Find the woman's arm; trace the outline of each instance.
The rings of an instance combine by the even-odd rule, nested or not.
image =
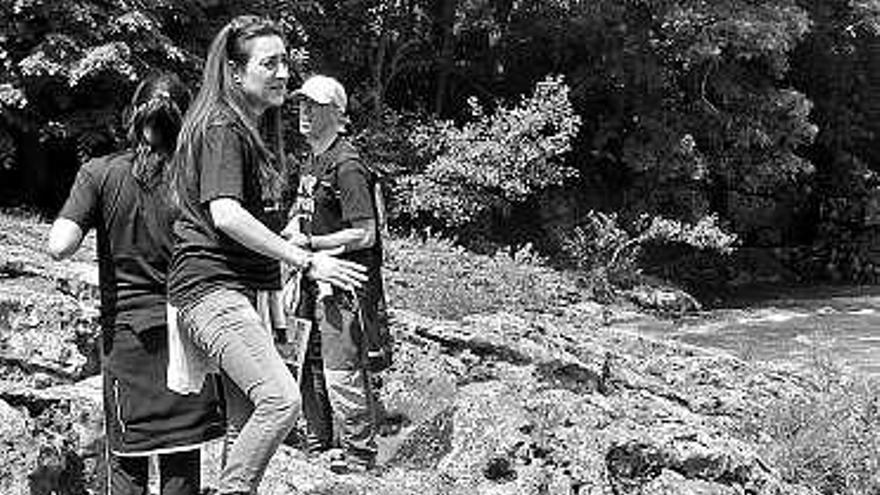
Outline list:
[[[310,261],[310,254],[306,251],[293,246],[277,235],[251,214],[234,198],[218,198],[209,203],[210,214],[213,222],[216,227],[243,245],[254,251],[266,256],[289,263],[301,268],[307,265]]]
[[[366,280],[365,266],[343,260],[339,260],[325,254],[311,253],[286,241],[254,217],[235,199],[223,197],[213,200],[208,204],[212,220],[216,227],[244,246],[260,254],[289,263],[299,268],[307,270],[307,275],[317,280],[323,280],[347,289],[359,286]]]
[[[47,245],[50,256],[56,260],[64,259],[74,254],[80,246],[84,235],[82,228],[75,222],[65,218],[59,217],[54,222],[49,233]]]

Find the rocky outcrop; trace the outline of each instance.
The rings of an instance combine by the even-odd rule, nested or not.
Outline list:
[[[53,262],[43,248],[48,226],[37,221],[22,220],[0,215],[0,379],[0,493],[14,495],[82,494],[96,491],[100,479],[102,415],[99,370],[97,342],[98,334],[97,313],[98,293],[93,238],[87,237],[83,248],[73,261]]]
[[[35,387],[44,387],[79,380],[98,373],[98,355],[97,342],[98,328],[97,313],[98,293],[97,270],[92,258],[94,254],[93,239],[89,237],[79,255],[73,261],[53,262],[43,250],[47,228],[43,223],[20,221],[10,225],[7,217],[0,216],[3,249],[0,253],[0,372],[5,379],[26,382]]]
[[[11,495],[79,495],[87,493],[97,493],[102,481],[103,452],[101,395],[99,376],[79,383],[39,389],[7,382],[0,386],[0,418],[3,422],[0,433],[0,492]]]
[[[694,296],[678,288],[641,284],[625,291],[623,295],[641,308],[670,315],[680,315],[701,310],[702,306]]]
[[[499,495],[561,494],[592,495],[663,494],[810,494],[810,489],[785,483],[751,440],[737,431],[779,397],[809,393],[809,385],[795,374],[745,363],[734,357],[643,336],[638,327],[658,322],[650,314],[584,302],[544,314],[516,311],[471,316],[460,321],[443,321],[400,310],[394,311],[395,365],[383,375],[382,395],[388,418],[400,427],[397,433],[380,439],[380,469],[367,475],[336,476],[318,459],[310,459],[297,449],[284,446],[272,462],[262,486],[262,494]],[[96,371],[94,355],[96,336],[94,266],[86,260],[55,264],[41,252],[29,252],[6,250],[0,262],[4,279],[0,284],[0,364],[4,365],[0,393],[0,493],[14,495],[95,493],[99,488],[102,444],[99,377],[81,380]],[[205,483],[216,484],[218,448],[206,449]]]
[[[807,386],[796,376],[780,371],[760,370],[730,356],[647,338],[629,330],[600,325],[591,306],[574,307],[556,316],[503,313],[470,317],[461,322],[436,321],[403,311],[395,311],[396,363],[386,375],[383,396],[387,410],[406,425],[398,435],[381,439],[381,468],[376,474],[338,476],[288,446],[275,457],[263,485],[266,493],[341,494],[577,494],[812,494],[809,488],[786,484],[759,454],[757,447],[733,433],[745,420],[761,413],[774,397],[807,392]]]

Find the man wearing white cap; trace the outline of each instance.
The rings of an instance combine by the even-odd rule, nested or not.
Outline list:
[[[343,86],[331,77],[317,75],[309,78],[293,95],[299,101],[299,130],[307,139],[311,153],[301,169],[297,197],[285,235],[294,243],[313,250],[344,249],[339,257],[367,265],[369,278],[362,289],[348,292],[305,281],[297,314],[311,321],[305,362],[300,373],[300,384],[307,427],[307,446],[314,454],[332,448],[332,413],[341,418],[340,439],[342,450],[331,452],[331,468],[338,472],[366,470],[374,465],[376,454],[376,399],[371,388],[370,372],[376,363],[368,357],[383,348],[380,328],[384,324],[385,304],[381,276],[382,248],[377,228],[378,213],[373,191],[375,176],[342,133],[348,121],[346,116],[347,96]]]

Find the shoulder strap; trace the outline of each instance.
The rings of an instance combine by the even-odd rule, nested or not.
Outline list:
[[[372,181],[373,185],[373,193],[374,205],[376,212],[377,230],[382,238],[387,238],[389,235],[387,219],[387,207],[381,182],[372,171],[371,173],[375,177]]]

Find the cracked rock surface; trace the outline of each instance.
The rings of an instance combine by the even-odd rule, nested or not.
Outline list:
[[[651,316],[582,302],[549,314],[515,311],[476,315],[457,321],[435,320],[399,308],[391,313],[396,346],[394,366],[383,375],[382,397],[395,432],[380,439],[379,469],[366,475],[335,475],[318,459],[311,459],[294,447],[283,446],[272,461],[261,488],[261,494],[510,495],[811,494],[810,488],[786,484],[737,429],[743,422],[758,415],[776,398],[810,393],[809,383],[791,372],[749,364],[734,357],[644,336],[638,327],[655,323]],[[97,296],[93,246],[85,246],[72,262],[56,263],[40,250],[47,226],[20,221],[15,225],[1,225],[0,276],[0,494],[23,495],[99,493],[102,458],[100,390],[97,355]],[[205,448],[204,483],[216,485],[218,445]]]

